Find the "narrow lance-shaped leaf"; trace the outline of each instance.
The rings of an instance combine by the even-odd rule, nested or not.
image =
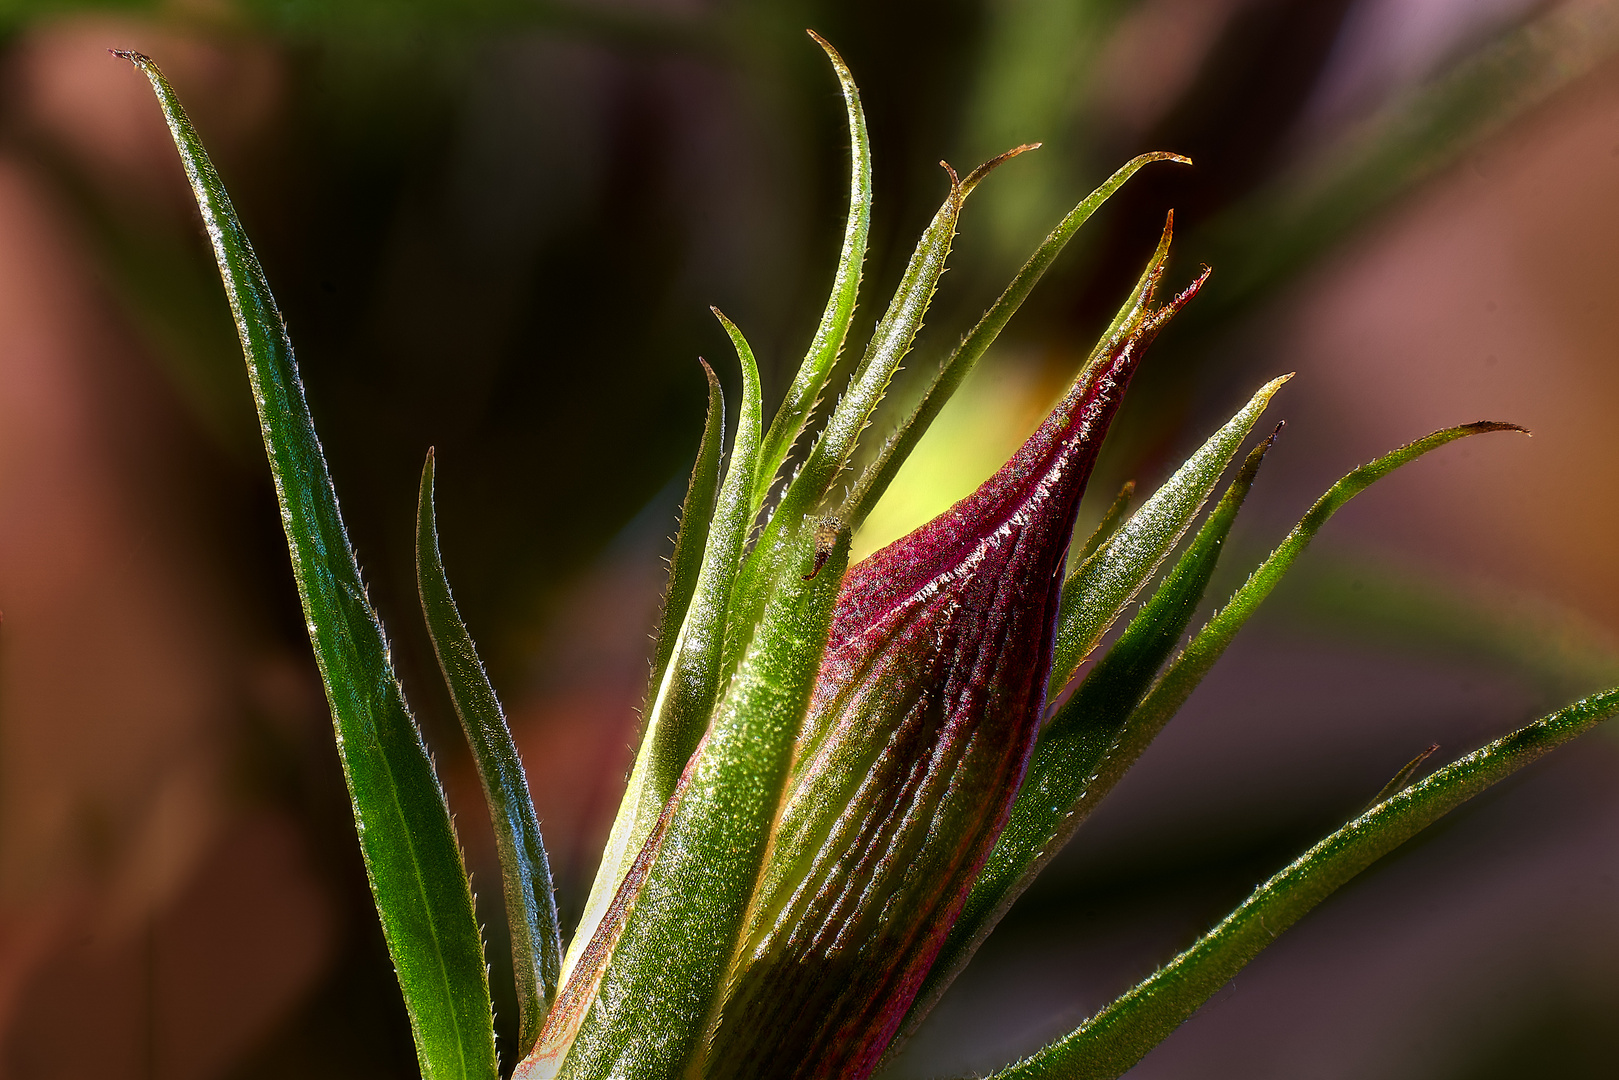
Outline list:
[[[670,558],[669,577],[659,621],[654,636],[654,647],[649,688],[645,707],[649,708],[660,685],[698,581],[720,482],[720,469],[724,438],[725,408],[723,391],[719,380],[706,360],[699,359],[708,384],[708,407],[697,456],[682,505],[674,546]]]
[[[1040,734],[1007,824],[988,857],[904,1025],[905,1033],[913,1032],[1011,906],[1068,841],[1107,790],[1097,783],[1098,769],[1195,613],[1235,518],[1274,439],[1274,434],[1250,453],[1238,475],[1170,573],[1120,637]]]
[[[1376,481],[1434,449],[1464,437],[1495,431],[1528,431],[1516,425],[1498,422],[1478,422],[1433,432],[1355,469],[1335,483],[1310,509],[1289,534],[1198,633],[1183,652],[1165,670],[1130,719],[1123,736],[1111,750],[1094,783],[1109,789],[1186,701],[1235,636],[1335,512]]]
[[[429,450],[420,485],[416,539],[418,587],[427,628],[457,716],[471,748],[489,810],[495,836],[511,942],[514,979],[520,1014],[518,1056],[532,1049],[558,984],[562,950],[550,867],[525,774],[502,709],[473,642],[458,612],[442,565],[434,503],[435,459]]]
[[[796,734],[801,726],[848,557],[848,530],[830,521],[803,534],[781,586],[769,598],[757,634],[728,686],[708,731],[586,953],[574,971],[535,1053],[515,1074],[520,1079],[553,1075],[559,1058],[565,1078],[682,1077],[699,1047],[705,1019],[716,1006],[726,962],[734,947],[780,800]]]
[[[1117,170],[1110,178],[1072,209],[1044,240],[995,302],[945,361],[932,384],[907,419],[889,438],[874,461],[867,467],[845,505],[844,516],[856,531],[881,497],[926,430],[1034,288],[1049,267],[1091,215],[1143,166],[1159,160],[1191,164],[1189,159],[1166,151],[1139,155]],[[1109,331],[1118,330],[1117,322]]]
[[[1052,666],[1051,693],[1058,692],[1136,593],[1149,581],[1163,559],[1172,551],[1201,508],[1274,394],[1292,375],[1270,381],[1187,461],[1110,539],[1073,570],[1064,586]]]
[[[766,596],[787,552],[796,544],[796,533],[813,514],[848,464],[860,437],[921,326],[947,260],[963,200],[976,184],[997,166],[1027,148],[1021,146],[980,166],[963,183],[946,163],[940,162],[951,178],[950,192],[919,240],[894,295],[875,331],[842,399],[837,404],[745,562],[737,587],[738,605],[727,636],[725,669],[730,671],[746,646]]]
[[[1056,591],[1077,507],[1101,441],[1141,355],[1169,316],[1195,293],[1196,284],[1164,309],[1144,318],[1106,364],[1086,371],[1044,424],[997,474],[950,511],[864,561],[846,580],[783,807],[702,1074],[710,1080],[867,1076],[880,1058],[1005,818],[1041,719]]]
[[[1123,483],[1118,494],[1084,544],[1071,553],[1070,558],[1076,565],[1088,558],[1116,533],[1128,514],[1135,495],[1136,485],[1134,479]]]
[[[763,440],[751,504],[755,514],[761,509],[780,467],[806,423],[842,349],[856,304],[870,228],[872,203],[871,160],[866,122],[857,86],[839,52],[813,31],[806,31],[826,53],[838,77],[847,108],[850,142],[850,199],[845,235],[827,304],[807,354]]]
[[[1254,891],[1246,901],[1195,944],[1060,1041],[993,1076],[992,1080],[1115,1080],[1178,1027],[1274,939],[1349,880],[1445,814],[1525,766],[1619,712],[1619,690],[1610,690],[1587,698],[1477,750],[1373,807],[1322,841]]]
[[[1367,804],[1363,813],[1408,788],[1419,770],[1439,749],[1439,744],[1434,743],[1413,757]]]
[[[584,912],[570,945],[563,969],[564,980],[591,939],[637,853],[643,846],[707,725],[721,686],[721,657],[737,568],[752,519],[750,500],[758,458],[761,418],[759,377],[753,352],[739,330],[717,310],[713,309],[736,349],[744,378],[737,431],[692,598],[646,716],[641,744]]]
[[[492,1016],[483,954],[467,878],[443,793],[390,663],[386,640],[365,592],[305,397],[286,329],[256,257],[222,183],[172,89],[152,61],[139,53],[121,52],[147,76],[157,95],[208,233],[241,342],[312,646],[328,699],[369,881],[412,1025],[420,1067],[428,1079],[496,1076]]]

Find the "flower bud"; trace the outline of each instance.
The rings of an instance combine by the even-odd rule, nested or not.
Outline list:
[[[852,568],[841,587],[830,635],[782,805],[701,1071],[707,1078],[866,1077],[877,1067],[1009,813],[1043,715],[1064,560],[1077,509],[1103,437],[1142,354],[1162,326],[1201,286],[1201,278],[1163,309],[1142,313],[1090,364],[1055,410],[1000,471],[946,513]]]

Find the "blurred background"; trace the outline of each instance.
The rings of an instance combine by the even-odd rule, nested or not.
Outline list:
[[[0,1076],[133,1078],[402,1077],[416,1074],[409,1030],[369,897],[227,308],[195,211],[148,87],[109,47],[149,52],[171,77],[228,183],[286,313],[347,518],[405,685],[445,779],[480,900],[503,1036],[513,1028],[508,954],[487,817],[416,610],[412,547],[415,489],[426,448],[437,447],[442,545],[458,599],[509,709],[554,862],[565,924],[578,914],[629,763],[666,550],[702,421],[702,353],[735,385],[711,303],[738,321],[760,352],[768,404],[785,389],[820,311],[847,210],[847,148],[836,84],[805,26],[840,47],[864,90],[876,168],[876,213],[860,336],[946,188],[940,157],[963,170],[1015,143],[1041,140],[976,193],[908,377],[923,380],[1057,218],[1130,155],[1155,148],[1191,155],[1195,168],[1152,165],[1092,220],[946,413],[859,542],[868,551],[968,492],[1025,436],[1073,373],[1176,208],[1175,288],[1208,262],[1211,284],[1156,345],[1102,461],[1080,527],[1131,477],[1149,491],[1265,378],[1297,370],[1269,414],[1287,421],[1210,595],[1224,595],[1326,485],[1355,464],[1436,427],[1483,418],[1522,422],[1535,436],[1491,435],[1439,451],[1374,488],[1342,513],[1168,731],[993,938],[889,1074],[911,1079],[986,1071],[1066,1030],[1192,940],[1264,878],[1360,807],[1414,754],[1436,741],[1444,761],[1619,676],[1619,364],[1619,5],[1595,0],[784,0],[533,0],[7,2],[0,19]],[[1292,930],[1130,1075],[1149,1078],[1611,1077],[1619,1046],[1619,738],[1598,733],[1526,771],[1374,868]]]

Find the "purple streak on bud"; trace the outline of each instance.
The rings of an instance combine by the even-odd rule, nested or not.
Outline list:
[[[945,514],[851,569],[844,583],[788,789],[705,1062],[705,1077],[863,1079],[877,1066],[1005,821],[1028,760],[1042,715],[1064,559],[1080,499],[1104,435],[1146,346],[1205,281],[1207,272],[1163,309],[1143,314],[1087,372],[1005,467]]]

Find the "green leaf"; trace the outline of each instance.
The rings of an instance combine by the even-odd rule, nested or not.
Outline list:
[[[1051,720],[1036,745],[1008,821],[986,861],[901,1031],[913,1032],[1011,906],[1058,853],[1113,784],[1097,783],[1102,767],[1162,664],[1175,648],[1201,600],[1235,518],[1274,439],[1274,434],[1251,452],[1238,475],[1170,573],[1097,666]]]
[[[1553,700],[1574,698],[1619,683],[1619,637],[1589,616],[1542,596],[1366,558],[1322,553],[1291,573],[1289,589],[1277,601],[1290,621],[1328,622],[1336,635],[1350,634],[1375,646],[1461,657],[1513,673]]]
[[[1019,146],[983,164],[962,181],[945,161],[940,163],[950,176],[950,192],[919,240],[889,306],[876,327],[845,394],[834,409],[743,566],[737,589],[738,602],[727,635],[724,670],[733,669],[752,633],[769,584],[777,577],[785,555],[797,545],[797,532],[825,498],[845,469],[889,384],[913,344],[946,264],[964,198],[996,167],[1031,147]]]
[[[850,200],[846,231],[829,299],[807,354],[763,440],[751,504],[755,514],[762,508],[780,467],[804,427],[837,360],[855,309],[871,222],[871,158],[865,117],[854,78],[839,53],[814,31],[806,31],[826,53],[838,77],[847,108],[851,159]]]
[[[470,888],[442,790],[392,669],[383,632],[368,599],[344,526],[281,315],[222,183],[172,89],[152,60],[138,53],[119,53],[147,75],[161,104],[212,245],[243,349],[311,642],[329,701],[367,873],[408,1011],[424,1078],[495,1078],[496,1058],[485,964]]]
[[[1434,743],[1416,755],[1367,803],[1363,813],[1371,809],[1409,787],[1416,774],[1428,759],[1439,750],[1439,745]]]
[[[1403,193],[1455,162],[1461,155],[1512,121],[1599,67],[1619,49],[1619,11],[1606,4],[1550,5],[1542,14],[1490,40],[1427,83],[1398,98],[1337,141],[1221,215],[1194,238],[1195,248],[1222,268],[1222,290],[1198,315],[1198,320],[1227,321],[1294,279],[1299,271]]]
[[[503,894],[510,932],[514,976],[520,1015],[518,1057],[532,1049],[558,986],[562,949],[550,867],[525,774],[502,709],[472,639],[459,615],[442,565],[434,503],[435,458],[429,450],[420,485],[416,542],[418,587],[427,628],[457,716],[471,748],[490,813],[502,875]]]
[[[1158,160],[1191,164],[1190,159],[1164,151],[1139,155],[1117,170],[1110,178],[1077,205],[1052,230],[995,302],[945,361],[928,390],[909,416],[891,436],[864,472],[845,504],[843,516],[856,530],[874,508],[921,437],[1070,240],[1100,206],[1144,165]],[[963,183],[963,198],[989,169],[1023,146],[978,170]],[[1117,322],[1109,331],[1118,330]]]
[[[1497,431],[1528,432],[1523,427],[1499,422],[1478,422],[1434,432],[1357,468],[1338,481],[1315,503],[1283,541],[1207,623],[1157,681],[1130,721],[1133,743],[1129,754],[1116,754],[1114,767],[1122,771],[1180,708],[1240,630],[1336,510],[1385,475],[1439,447],[1468,436]]]
[[[561,1075],[572,1078],[681,1076],[701,1049],[706,1030],[716,1020],[719,995],[763,857],[819,663],[848,556],[848,530],[830,523],[804,533],[765,609],[758,631],[715,713],[714,719],[600,930],[566,987],[567,1012],[554,1015],[536,1055],[518,1069],[517,1077],[548,1076],[559,1052],[567,1049]],[[577,1026],[577,1037],[568,1039],[568,1026]]]
[[[1232,419],[1221,428],[1107,541],[1073,570],[1063,587],[1049,691],[1055,696],[1135,594],[1144,586],[1192,522],[1273,395],[1291,375],[1267,382]]]
[[[1130,480],[1123,484],[1118,494],[1084,544],[1071,554],[1070,561],[1076,565],[1086,560],[1117,532],[1129,511],[1135,495],[1135,480]]]
[[[839,401],[745,562],[737,585],[737,605],[727,636],[723,669],[732,671],[751,639],[769,588],[799,543],[798,532],[840,475],[896,370],[914,341],[945,265],[961,208],[962,185],[949,165],[944,165],[951,179],[950,192],[917,243],[899,286],[872,337],[843,398]]]
[[[708,383],[708,407],[698,452],[682,507],[673,550],[664,601],[656,631],[647,706],[661,683],[697,584],[720,483],[720,463],[723,450],[725,413],[722,387],[711,366],[700,358],[700,363]]]
[[[1209,933],[1069,1035],[1022,1062],[994,1074],[994,1080],[1111,1080],[1122,1075],[1172,1032],[1283,931],[1361,871],[1454,808],[1552,750],[1619,712],[1618,689],[1596,694],[1487,745],[1382,802],[1327,837],[1265,883]]]
[[[721,653],[725,638],[734,581],[752,519],[751,495],[758,462],[761,416],[759,376],[753,352],[739,330],[715,308],[714,313],[732,339],[743,373],[743,393],[736,436],[691,599],[647,713],[641,745],[585,909],[562,966],[565,980],[593,936],[634,859],[646,841],[709,722],[721,684]]]

